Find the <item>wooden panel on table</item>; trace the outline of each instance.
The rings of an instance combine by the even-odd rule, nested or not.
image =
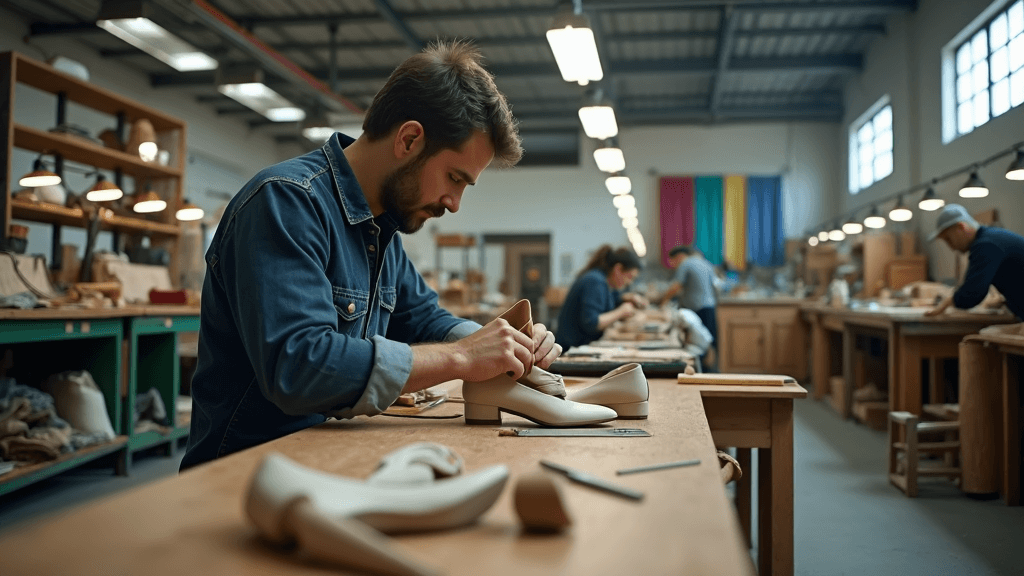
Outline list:
[[[799,317],[799,311],[795,308],[779,311],[767,320],[767,330],[769,337],[769,344],[768,371],[773,373],[788,374],[799,380],[804,380],[807,376],[806,330]]]
[[[975,341],[966,341],[960,344],[960,408],[962,475],[961,489],[968,493],[994,493],[1000,489],[1000,456],[1002,446],[1001,421],[1003,395],[1000,389],[1002,378],[1002,363],[997,349]]]
[[[698,391],[654,380],[651,385],[651,418],[628,423],[652,431],[650,438],[533,438],[499,437],[494,426],[466,426],[463,420],[416,420],[381,416],[329,422],[72,511],[0,534],[0,558],[4,558],[4,574],[163,574],[176,576],[196,571],[229,576],[247,574],[324,574],[325,566],[303,562],[292,554],[263,544],[244,517],[241,503],[251,474],[266,454],[279,451],[303,465],[361,479],[372,472],[383,455],[411,442],[429,440],[452,447],[464,458],[469,472],[494,464],[506,464],[511,471],[510,486],[477,525],[463,529],[397,537],[394,545],[422,562],[453,574],[490,574],[524,576],[535,574],[705,574],[752,575],[751,564],[735,516],[730,512]],[[539,458],[578,468],[646,494],[639,504],[559,480],[573,525],[565,534],[541,537],[521,534],[512,505],[512,485],[518,475],[539,470]],[[703,465],[616,478],[616,469],[696,457]],[[463,407],[450,403],[435,408],[436,415],[459,414]],[[507,424],[530,426],[525,420],[509,418]]]
[[[1007,505],[1014,506],[1020,506],[1021,477],[1020,472],[1021,463],[1020,424],[1020,365],[1023,358],[1019,355],[1003,352],[1003,411],[1002,415],[1003,431],[1002,483],[1004,499]]]
[[[770,452],[772,474],[770,483],[771,495],[770,510],[772,538],[772,574],[794,574],[793,460],[793,438],[792,401],[775,399],[771,401],[773,447]],[[762,505],[761,510],[766,510]]]
[[[762,398],[748,398],[744,399],[703,397],[704,411],[716,445],[721,448],[729,447],[746,448],[771,448],[771,419],[770,400]]]
[[[906,335],[905,333],[900,335],[899,344],[900,356],[899,369],[900,379],[896,384],[898,388],[900,403],[898,410],[904,410],[917,415],[921,414],[923,399],[922,395],[921,368],[922,358],[920,352],[921,337]],[[890,389],[890,394],[894,393]]]
[[[766,359],[765,332],[764,323],[759,320],[732,319],[726,326],[723,343],[725,347],[723,354],[724,365],[718,368],[724,372],[763,372]]]

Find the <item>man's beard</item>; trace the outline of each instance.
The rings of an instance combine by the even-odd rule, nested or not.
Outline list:
[[[400,232],[407,234],[416,233],[424,224],[427,218],[419,213],[424,210],[434,217],[441,217],[445,212],[445,207],[439,203],[424,205],[417,205],[421,195],[418,184],[421,171],[425,161],[417,159],[397,169],[387,176],[382,185],[381,201],[386,212],[390,213],[398,222]]]

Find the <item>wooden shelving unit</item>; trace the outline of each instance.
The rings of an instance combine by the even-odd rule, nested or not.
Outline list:
[[[134,192],[123,179],[134,179],[136,189],[149,182],[169,205],[162,213],[145,217],[119,214],[102,210],[101,229],[124,235],[129,244],[142,235],[149,237],[153,246],[167,249],[171,253],[170,277],[177,278],[177,253],[181,227],[173,216],[183,197],[182,184],[186,152],[186,125],[184,121],[54,69],[49,65],[14,52],[0,53],[0,110],[4,125],[0,133],[0,148],[6,151],[6,162],[0,162],[5,191],[0,197],[0,236],[6,236],[11,219],[48,224],[55,226],[51,255],[55,261],[60,249],[60,227],[88,228],[92,211],[44,203],[19,202],[12,199],[9,184],[19,174],[28,171],[26,166],[12,166],[11,151],[17,148],[53,157],[59,174],[65,161],[115,173],[113,180],[128,194]],[[111,116],[110,127],[121,133],[122,141],[127,140],[128,128],[137,120],[146,119],[154,126],[158,147],[171,153],[168,165],[144,161],[138,156],[72,134],[48,131],[48,127],[28,126],[14,117],[16,89],[18,83],[56,95],[55,124],[76,122],[67,103],[73,102],[91,110]],[[97,209],[110,208],[101,204]]]

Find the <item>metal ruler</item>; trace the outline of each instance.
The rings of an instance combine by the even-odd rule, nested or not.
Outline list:
[[[645,430],[632,428],[528,428],[526,429],[515,429],[509,430],[517,436],[544,437],[649,437],[652,435]]]

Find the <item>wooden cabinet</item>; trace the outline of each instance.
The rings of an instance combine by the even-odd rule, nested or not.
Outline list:
[[[751,373],[786,374],[800,380],[807,378],[807,331],[801,318],[798,300],[775,301],[771,300],[755,301],[730,301],[720,302],[717,308],[719,360],[719,371],[725,373]]]
[[[177,285],[177,245],[181,230],[174,213],[182,204],[182,182],[185,160],[186,125],[183,121],[57,70],[46,64],[14,52],[0,53],[0,115],[3,126],[0,136],[0,148],[5,152],[6,160],[0,163],[5,190],[0,197],[0,237],[6,236],[11,219],[54,225],[52,256],[55,261],[59,258],[62,226],[88,229],[92,216],[98,216],[99,229],[121,234],[128,245],[147,236],[153,246],[167,249],[171,253],[170,276]],[[31,169],[31,165],[12,165],[12,151],[17,148],[52,157],[51,167],[60,175],[73,166],[79,170],[105,170],[113,173],[113,181],[127,194],[124,200],[100,203],[98,210],[13,199],[10,183],[17,185],[18,177]],[[140,120],[148,120],[153,126],[158,148],[168,153],[168,162],[145,161],[136,154],[113,148],[73,134],[50,131],[51,126],[28,126],[15,117],[15,88],[18,83],[56,96],[55,124],[75,124],[84,107],[89,113],[109,117],[109,127],[120,134],[121,141],[127,141],[129,126]],[[145,189],[155,191],[168,205],[163,211],[147,215],[134,213],[127,195]]]

